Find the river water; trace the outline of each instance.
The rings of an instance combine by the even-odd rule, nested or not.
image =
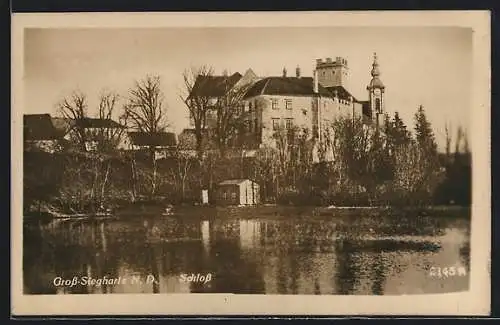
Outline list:
[[[394,215],[374,218],[361,213],[357,216],[301,217],[257,217],[244,214],[231,218],[186,219],[162,216],[100,221],[53,221],[42,224],[25,224],[24,236],[23,275],[25,294],[180,293],[305,294],[325,294],[391,295],[454,292],[468,289],[470,224],[468,216]]]

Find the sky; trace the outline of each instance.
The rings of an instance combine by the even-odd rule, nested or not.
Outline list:
[[[391,116],[397,110],[409,128],[413,129],[413,116],[419,105],[423,105],[434,129],[440,148],[444,143],[444,127],[447,122],[453,131],[459,126],[469,129],[469,117],[472,112],[472,29],[456,27],[226,27],[203,28],[187,27],[183,28],[89,28],[85,29],[61,28],[26,29],[24,39],[24,90],[25,114],[48,113],[57,115],[57,103],[74,90],[82,91],[89,98],[89,114],[96,114],[99,95],[103,90],[112,90],[123,96],[122,105],[133,83],[149,74],[159,75],[164,94],[170,131],[179,132],[188,125],[187,109],[179,98],[182,88],[182,74],[185,69],[202,65],[212,66],[216,74],[222,74],[224,70],[243,73],[250,67],[258,76],[278,76],[286,66],[289,75],[294,75],[296,66],[300,66],[302,76],[311,76],[317,58],[342,56],[348,60],[350,71],[350,90],[357,99],[367,100],[366,86],[369,82],[373,53],[377,53],[382,80],[386,87],[386,110]]]

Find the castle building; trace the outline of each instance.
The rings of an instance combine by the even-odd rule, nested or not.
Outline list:
[[[244,75],[237,73],[230,76],[222,76],[210,77],[215,82],[209,83],[205,81],[206,77],[200,76],[196,83],[190,96],[192,98],[199,93],[211,97],[214,103],[220,95],[227,92],[228,82],[233,90],[244,84],[244,93],[241,103],[234,109],[238,109],[244,122],[240,135],[247,139],[253,139],[256,146],[273,145],[273,134],[279,129],[286,129],[297,128],[308,132],[310,136],[322,140],[325,135],[325,131],[335,119],[340,117],[351,118],[361,118],[365,124],[380,126],[383,121],[385,100],[385,87],[381,80],[378,59],[375,53],[371,71],[371,79],[367,87],[368,99],[361,101],[353,96],[349,88],[350,78],[348,62],[345,58],[337,57],[334,61],[330,58],[316,60],[316,65],[312,77],[302,76],[300,67],[296,67],[294,75],[289,76],[285,67],[281,76],[257,77],[250,68]],[[213,118],[209,113],[211,122]]]

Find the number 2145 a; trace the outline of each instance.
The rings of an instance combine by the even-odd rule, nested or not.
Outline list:
[[[437,277],[441,278],[444,277],[465,276],[467,275],[467,271],[466,271],[465,267],[458,267],[453,266],[449,267],[431,267],[430,270],[429,275],[432,277]]]

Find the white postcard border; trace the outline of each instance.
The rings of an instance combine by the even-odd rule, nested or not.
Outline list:
[[[12,113],[11,156],[12,160],[11,221],[11,278],[11,311],[13,315],[227,315],[436,315],[487,315],[490,309],[490,257],[491,229],[490,124],[490,16],[488,11],[379,11],[354,12],[311,12],[207,13],[75,13],[53,14],[12,14]],[[420,26],[453,26],[473,29],[474,85],[471,141],[473,157],[473,201],[471,225],[471,254],[470,291],[461,293],[428,295],[394,296],[233,295],[223,294],[162,294],[66,295],[24,295],[22,280],[22,122],[24,93],[23,76],[23,29],[31,27],[56,28],[97,28],[210,27],[231,27],[242,27],[369,26],[385,27]]]

